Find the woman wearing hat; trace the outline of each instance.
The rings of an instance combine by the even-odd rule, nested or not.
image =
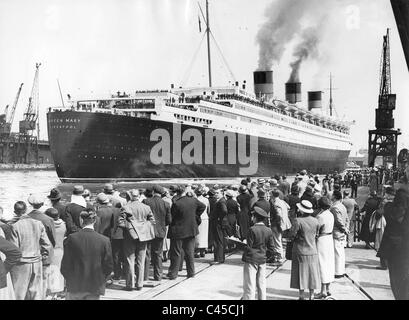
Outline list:
[[[307,288],[309,291],[309,299],[314,300],[314,290],[320,288],[319,262],[316,242],[316,238],[319,233],[319,224],[317,219],[312,217],[313,209],[312,205],[307,199],[296,204],[301,216],[294,219],[290,234],[293,239],[292,263],[290,287],[294,289],[299,289],[299,300],[305,300],[304,292]]]
[[[334,244],[332,234],[334,223],[334,216],[329,210],[331,206],[330,200],[326,197],[321,197],[318,201],[319,212],[316,218],[317,218],[320,227],[317,242],[318,259],[321,282],[321,291],[315,298],[321,299],[331,295],[329,291],[330,283],[334,281],[335,267]]]
[[[199,201],[203,203],[206,207],[200,216],[201,220],[201,224],[197,227],[199,232],[196,236],[195,242],[196,252],[194,257],[197,258],[201,257],[205,257],[205,252],[208,247],[209,223],[209,217],[210,209],[209,200],[203,195],[204,191],[202,187],[200,187],[195,189],[195,193]]]

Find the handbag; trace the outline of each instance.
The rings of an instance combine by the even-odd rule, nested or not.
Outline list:
[[[127,219],[125,219],[125,229],[128,233],[128,234],[131,238],[131,239],[135,240],[139,239],[138,235],[134,226],[132,222]]]
[[[293,244],[293,240],[291,240],[287,242],[286,247],[285,258],[288,260],[292,260],[292,254]]]
[[[130,237],[134,240],[140,239],[139,238],[135,228],[130,220],[133,217],[131,216],[127,216],[127,214],[125,212],[119,216],[118,221],[118,227],[122,228],[127,231]]]

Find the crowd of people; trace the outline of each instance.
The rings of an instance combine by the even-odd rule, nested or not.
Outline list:
[[[213,254],[212,265],[224,264],[227,253],[237,249],[243,250],[243,299],[266,299],[265,271],[267,263],[280,267],[286,259],[291,260],[291,288],[298,289],[300,299],[321,299],[331,296],[330,285],[334,280],[345,276],[345,249],[353,245],[356,219],[360,219],[358,212],[364,213],[360,238],[369,245],[374,241],[383,269],[389,267],[392,288],[397,299],[407,294],[402,276],[406,271],[399,262],[407,256],[401,249],[406,235],[404,226],[408,218],[408,197],[405,190],[398,190],[395,197],[393,187],[385,188],[385,196],[379,199],[374,191],[360,211],[349,190],[342,190],[343,177],[336,172],[321,179],[303,170],[290,183],[285,176],[275,176],[270,179],[243,179],[239,185],[212,185],[172,185],[167,188],[158,185],[118,192],[111,184],[105,184],[100,193],[93,195],[81,185],[74,186],[69,203],[63,203],[61,193],[56,187],[49,192],[50,207],[44,206],[45,199],[36,193],[29,196],[30,211],[25,201],[17,201],[14,206],[14,217],[8,221],[0,219],[0,299],[37,300],[47,299],[94,300],[104,295],[106,286],[118,280],[125,280],[124,291],[141,290],[152,272],[154,281],[160,282],[163,278],[175,280],[185,264],[188,278],[195,277],[195,259]],[[167,274],[163,274],[163,260],[171,262]],[[350,181],[349,186],[353,194],[353,185]],[[402,237],[397,241],[397,232]]]

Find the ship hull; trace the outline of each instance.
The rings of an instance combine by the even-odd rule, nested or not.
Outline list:
[[[62,182],[137,181],[147,179],[192,178],[234,178],[242,176],[240,169],[244,166],[238,161],[230,164],[227,155],[229,151],[227,141],[224,146],[225,152],[225,160],[221,163],[216,161],[216,152],[214,152],[214,162],[209,164],[187,164],[183,163],[177,164],[153,164],[151,158],[151,150],[159,141],[151,141],[151,133],[158,128],[170,133],[170,145],[173,146],[175,142],[172,133],[174,129],[173,123],[148,119],[101,113],[66,111],[54,111],[47,114],[48,133],[51,151],[57,174]],[[334,150],[314,147],[265,138],[257,137],[258,145],[257,162],[257,170],[252,174],[247,175],[264,177],[280,174],[290,175],[304,169],[314,173],[324,173],[343,170],[349,154],[349,150]],[[197,130],[204,136],[206,128],[181,124],[181,132],[193,128]],[[189,141],[180,141],[182,151]],[[203,153],[208,152],[207,147],[203,143]],[[249,136],[246,141],[251,141]]]

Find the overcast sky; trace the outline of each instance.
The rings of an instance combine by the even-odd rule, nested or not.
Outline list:
[[[171,84],[193,86],[207,84],[207,69],[205,41],[194,63],[191,62],[203,36],[204,23],[202,19],[202,33],[198,33],[198,1],[187,0],[0,0],[0,111],[8,104],[12,104],[20,83],[25,82],[15,119],[20,120],[27,104],[32,84],[36,62],[41,62],[40,72],[41,136],[46,137],[45,113],[48,107],[61,105],[56,79],[59,79],[64,95],[81,96],[147,89],[168,89]],[[397,94],[397,109],[395,113],[395,125],[403,131],[398,148],[409,147],[409,134],[406,124],[409,118],[409,74],[389,0],[325,0],[329,18],[323,28],[318,61],[305,61],[300,70],[304,102],[309,90],[324,90],[324,106],[328,105],[329,72],[334,75],[334,101],[338,115],[346,120],[356,120],[356,125],[352,129],[353,151],[367,147],[368,130],[374,128],[376,107],[379,89],[379,69],[383,35],[389,26],[391,38],[392,91]],[[212,31],[228,65],[224,65],[216,45],[212,42],[213,76],[213,85],[226,85],[231,79],[229,68],[238,81],[247,80],[248,89],[252,90],[252,73],[258,66],[259,47],[256,41],[257,32],[265,21],[265,10],[274,0],[210,0],[210,20]],[[288,80],[294,40],[289,42],[280,62],[273,65],[276,98],[284,98],[284,83]],[[200,0],[203,9],[206,1]],[[18,129],[18,120],[13,127]],[[314,16],[309,18],[314,23]]]

